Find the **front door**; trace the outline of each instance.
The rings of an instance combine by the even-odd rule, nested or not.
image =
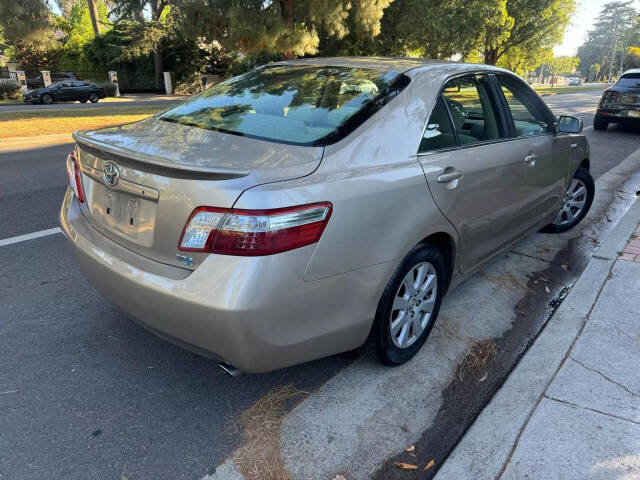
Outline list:
[[[521,80],[505,75],[497,75],[496,77],[512,119],[511,125],[515,139],[512,143],[514,155],[520,159],[523,171],[523,196],[519,214],[515,217],[512,228],[515,239],[533,230],[552,222],[556,215],[564,192],[570,164],[570,141],[568,135],[556,135],[552,124],[555,119],[544,103]]]
[[[424,170],[431,193],[437,205],[457,230],[460,241],[460,263],[462,272],[469,270],[502,249],[511,239],[510,227],[522,201],[522,182],[523,160],[513,155],[512,142],[504,141],[509,137],[506,124],[501,116],[487,76],[473,74],[450,80],[445,86],[434,107],[422,140],[418,156]]]

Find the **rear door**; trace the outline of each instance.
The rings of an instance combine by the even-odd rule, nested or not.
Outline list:
[[[532,230],[551,222],[557,212],[564,190],[570,164],[570,138],[566,135],[555,135],[554,116],[527,84],[512,76],[499,74],[495,76],[498,83],[506,109],[512,135],[514,139],[511,143],[514,156],[520,160],[523,171],[523,201],[519,208],[520,212],[514,219],[512,228],[514,239]]]
[[[522,201],[522,159],[514,156],[506,123],[498,107],[495,87],[484,74],[469,74],[447,81],[434,107],[423,136],[418,157],[424,169],[430,190],[437,205],[457,230],[460,240],[460,262],[462,272],[466,271],[485,260],[504,247],[511,239],[510,227]]]

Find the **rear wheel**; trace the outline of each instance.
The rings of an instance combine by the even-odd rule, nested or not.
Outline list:
[[[594,119],[594,123],[593,126],[595,130],[604,130],[608,127],[609,123],[607,120],[606,120],[601,116],[597,114],[596,115]]]
[[[41,98],[42,103],[46,104],[50,104],[53,103],[53,98],[52,96],[48,94],[44,94]]]
[[[99,97],[97,94],[93,93],[91,93],[88,98],[91,103],[96,103],[99,101]]]
[[[577,225],[584,217],[588,212],[592,204],[595,192],[595,186],[594,181],[591,175],[586,169],[579,167],[576,171],[564,195],[560,209],[556,217],[552,223],[544,227],[541,231],[547,233],[560,233],[569,230]]]
[[[378,306],[375,319],[369,337],[361,349],[362,353],[374,360],[388,366],[400,365],[413,357],[420,349],[429,335],[437,317],[447,281],[448,271],[443,255],[436,247],[422,244],[414,248],[389,280]]]

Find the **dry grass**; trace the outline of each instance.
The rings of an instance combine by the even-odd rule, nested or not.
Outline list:
[[[306,394],[290,385],[270,391],[243,413],[240,419],[243,427],[243,443],[233,456],[234,461],[247,480],[291,480],[290,476],[286,470],[281,456],[280,435],[286,404],[291,401],[300,399]]]
[[[492,339],[475,342],[468,348],[462,363],[459,368],[458,373],[458,378],[462,383],[467,376],[476,377],[480,377],[487,372],[488,365],[495,357],[497,353],[497,347],[494,341]]]
[[[127,123],[144,119],[161,110],[167,108],[166,106],[155,107],[151,106],[119,106],[110,107],[56,109],[0,112],[0,139],[24,137],[42,135],[71,133],[77,130],[99,128]]]
[[[490,275],[483,272],[480,275],[487,280],[501,287],[513,290],[518,290],[520,289],[530,293],[531,291],[526,284],[525,284],[512,274],[511,273],[507,273],[500,275]]]

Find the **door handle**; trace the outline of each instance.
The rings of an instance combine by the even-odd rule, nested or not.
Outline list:
[[[524,160],[525,163],[532,167],[535,165],[535,161],[536,157],[534,154],[529,154],[531,155],[527,155]]]
[[[440,183],[447,183],[453,180],[456,180],[462,178],[464,172],[460,171],[453,171],[455,172],[441,174],[437,178],[437,182]]]

